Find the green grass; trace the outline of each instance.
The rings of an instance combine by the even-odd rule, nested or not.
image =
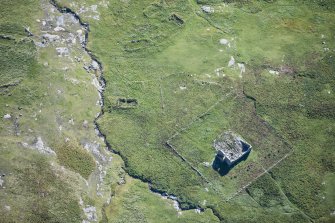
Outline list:
[[[260,1],[253,1],[246,4],[231,4],[213,14],[203,15],[194,1],[184,2],[186,6],[177,12],[185,22],[182,26],[173,27],[163,17],[175,11],[175,7],[179,2],[154,3],[147,1],[137,4],[117,3],[110,0],[110,8],[101,10],[103,19],[98,24],[92,20],[92,38],[89,45],[104,64],[107,86],[105,94],[107,101],[105,115],[99,122],[111,145],[125,160],[127,171],[132,175],[153,183],[155,188],[174,193],[184,200],[197,204],[205,200],[223,217],[227,220],[236,218],[221,209],[235,203],[219,204],[218,200],[226,197],[217,198],[212,190],[208,193],[202,192],[208,185],[191,171],[189,166],[179,159],[165,146],[165,142],[176,132],[186,127],[227,92],[237,93],[238,98],[227,104],[222,103],[222,109],[230,110],[230,115],[211,114],[208,119],[214,116],[211,122],[199,122],[198,127],[185,131],[181,150],[191,162],[199,164],[213,156],[213,151],[207,149],[214,138],[224,129],[233,128],[255,146],[255,153],[250,156],[250,162],[257,159],[264,167],[268,167],[291,150],[283,143],[287,140],[296,151],[297,142],[282,136],[284,132],[278,127],[276,118],[296,117],[292,110],[298,109],[300,100],[300,89],[305,87],[303,82],[299,87],[290,75],[305,72],[315,65],[324,55],[321,34],[325,36],[328,46],[333,47],[330,37],[333,27],[320,23],[331,19],[332,14],[321,7],[307,4],[302,7],[292,1],[278,1],[271,3]],[[239,181],[234,178],[230,182],[212,174],[210,181],[220,188],[223,180],[233,193],[237,186],[250,181],[242,174],[246,172],[238,166],[231,174],[246,181]],[[112,109],[117,98],[137,98],[138,106],[133,109]],[[227,68],[230,56],[234,56],[237,62],[245,62],[247,71],[241,82],[239,78],[239,69]],[[262,104],[263,99],[282,106],[286,112],[277,110],[273,113],[268,112]],[[243,99],[242,86],[246,89],[246,93],[257,99],[257,111],[253,111],[253,103]],[[277,70],[282,69],[286,74],[278,77],[268,74],[270,69]],[[230,39],[232,48],[218,44],[221,38]],[[225,78],[216,76],[215,69],[224,67]],[[261,208],[256,208],[255,215],[263,216]],[[301,132],[292,130],[285,133],[303,134],[305,130]],[[305,219],[298,210],[295,218]],[[108,39],[109,45],[102,44],[101,39]],[[287,219],[282,212],[278,212],[279,218]],[[313,108],[309,113],[323,114]],[[255,84],[267,88],[264,92]],[[223,5],[219,3],[213,6],[218,9]],[[153,30],[163,38],[152,35]],[[324,115],[331,115],[331,108]],[[319,215],[312,216],[315,220],[325,212]],[[263,123],[263,119],[269,123],[270,127]],[[203,167],[199,167],[203,171],[211,172]],[[282,88],[282,93],[277,92],[277,88]],[[292,202],[300,208],[298,202]],[[328,109],[333,106],[328,103]],[[251,180],[255,175],[249,175]],[[155,19],[158,14],[160,19]],[[246,165],[248,161],[240,165]]]
[[[1,174],[5,174],[4,183],[0,197],[1,210],[0,221],[3,222],[78,222],[81,218],[81,212],[75,193],[68,184],[61,179],[50,166],[48,158],[35,152],[35,151],[19,148],[13,143],[9,143],[7,138],[7,144],[1,143],[0,157],[0,162]],[[6,210],[3,206],[9,206],[11,210]]]
[[[166,200],[160,197],[160,196],[149,191],[147,184],[126,176],[127,185],[116,187],[116,195],[113,197],[111,205],[105,210],[108,218],[108,222],[157,222],[158,220],[162,222],[219,222],[210,210],[207,210],[201,213],[197,213],[193,210],[183,211],[180,214],[174,209],[172,200]]]
[[[233,95],[220,103],[194,123],[179,135],[173,138],[170,142],[182,156],[186,159],[206,177],[210,182],[214,184],[214,188],[221,192],[226,199],[227,199],[242,187],[246,185],[256,177],[264,173],[264,171],[291,151],[291,148],[286,145],[273,129],[272,129],[262,120],[254,115],[253,103],[246,101]],[[247,160],[242,162],[232,169],[229,173],[224,176],[220,176],[220,174],[211,167],[207,167],[203,164],[206,162],[210,164],[213,162],[216,152],[213,146],[213,142],[221,133],[226,131],[232,131],[242,135],[253,147],[252,151]],[[243,114],[240,113],[243,109]]]
[[[42,155],[31,149],[22,147],[22,142],[33,143],[36,136],[42,136],[44,143],[51,142],[52,128],[52,122],[45,122],[51,120],[47,112],[42,114],[38,112],[41,108],[45,111],[41,104],[48,104],[46,94],[48,78],[46,70],[39,64],[37,50],[32,40],[24,31],[24,27],[29,26],[31,31],[35,32],[37,28],[36,19],[41,16],[40,1],[1,1],[0,24],[0,75],[1,90],[0,99],[0,112],[1,116],[0,129],[1,140],[0,147],[0,166],[1,174],[5,174],[0,200],[1,210],[0,222],[79,222],[82,218],[82,212],[78,202],[78,195],[81,189],[77,177],[70,174],[57,172],[57,164],[51,166],[49,162],[54,162],[53,158]],[[11,114],[12,118],[8,120],[1,118],[6,114]],[[36,115],[36,120],[32,116]],[[10,210],[4,207],[8,206]]]
[[[277,207],[282,207],[288,209],[290,205],[288,200],[287,199],[282,193],[280,189],[276,183],[271,177],[269,174],[267,174],[259,180],[254,183],[249,187],[247,189],[247,193],[261,206],[267,208],[274,207],[279,208]],[[289,213],[289,210],[285,210],[288,211]]]
[[[334,147],[334,77],[333,50],[335,46],[333,35],[335,26],[332,1],[214,1],[173,0],[159,1],[109,1],[108,7],[97,6],[100,16],[99,22],[83,14],[83,19],[91,24],[89,47],[102,63],[106,82],[104,115],[98,122],[112,148],[120,154],[125,163],[125,169],[130,175],[151,183],[154,189],[176,195],[184,208],[200,207],[211,208],[198,216],[189,210],[178,218],[172,207],[150,192],[144,183],[130,178],[124,186],[117,186],[117,179],[125,174],[118,168],[123,163],[119,160],[107,175],[116,178],[110,181],[114,196],[110,205],[103,206],[104,221],[121,222],[141,221],[154,222],[162,219],[166,222],[215,221],[213,213],[223,222],[305,222],[309,220],[324,222],[332,222],[333,194],[332,186],[334,167],[334,156],[330,148]],[[6,90],[1,96],[1,115],[12,113],[14,118],[24,111],[26,115],[21,118],[23,136],[29,136],[27,128],[32,128],[48,142],[63,142],[65,135],[77,142],[93,134],[91,125],[88,131],[82,128],[82,122],[94,116],[100,108],[94,106],[96,99],[91,92],[95,89],[88,87],[89,77],[80,67],[72,66],[65,75],[82,80],[81,84],[73,85],[64,81],[64,74],[59,69],[68,65],[65,59],[54,60],[52,48],[41,49],[38,56],[34,54],[33,45],[28,41],[19,40],[23,36],[22,31],[16,30],[24,24],[31,25],[33,31],[38,28],[33,22],[34,18],[21,17],[16,25],[12,25],[13,15],[5,10],[5,19],[1,20],[0,31],[4,30],[17,40],[1,40],[1,52],[6,56],[1,61],[1,80],[21,80],[20,85]],[[239,164],[226,176],[220,176],[213,169],[204,167],[202,162],[210,162],[214,155],[211,143],[223,130],[231,129],[241,135],[254,147],[247,160]],[[93,170],[93,161],[77,144],[73,146],[60,144],[54,146],[60,163],[87,178]],[[239,188],[252,180],[293,148],[293,153],[275,168],[255,181],[244,192],[225,202]],[[11,119],[1,122],[1,133],[7,143],[16,128]],[[12,12],[29,16],[32,11],[25,10],[20,1],[13,3],[6,1],[4,6]],[[135,107],[121,109],[114,106],[119,98],[135,98],[138,103]],[[226,66],[232,55],[238,63],[245,63],[246,71],[241,79],[239,68]],[[78,207],[71,203],[66,219],[73,219],[79,216]],[[166,145],[168,139],[189,162],[185,162]],[[211,14],[204,14],[200,8],[201,4],[210,4],[216,11]],[[59,2],[78,11],[81,1]],[[39,213],[50,213],[44,207],[54,207],[49,203],[41,203]],[[92,194],[83,199],[92,204],[99,204]],[[229,39],[231,47],[218,44],[221,38]],[[40,170],[38,165],[32,166],[31,177]],[[175,14],[184,21],[181,25],[172,19]],[[61,124],[65,130],[64,136],[57,131]],[[206,178],[199,176],[190,165],[199,170]],[[268,70],[279,70],[280,75],[270,74]],[[44,180],[52,176],[52,172],[46,171]],[[48,68],[37,65],[37,61],[41,64],[49,62]],[[45,218],[56,219],[59,214],[57,208],[55,216]],[[67,122],[72,118],[76,121],[73,126]],[[10,219],[17,219],[18,214],[13,213]],[[65,94],[57,95],[57,90],[62,90]],[[30,116],[37,112],[36,121]],[[223,67],[218,76],[215,70]],[[34,4],[28,4],[30,10],[34,9]],[[67,187],[69,191],[76,187],[72,185]],[[97,2],[92,0],[87,5]],[[176,132],[180,133],[171,139]]]
[[[45,7],[48,1],[18,1],[1,1],[2,9],[0,19],[0,81],[1,85],[0,94],[0,135],[1,139],[0,152],[1,156],[0,165],[1,172],[6,174],[4,191],[1,195],[1,222],[78,222],[85,218],[81,207],[78,202],[80,197],[86,202],[96,206],[99,218],[104,199],[97,197],[96,188],[98,179],[95,160],[92,155],[83,148],[85,142],[92,142],[101,143],[97,138],[94,128],[93,121],[100,107],[96,105],[98,94],[92,83],[92,77],[82,68],[82,64],[74,64],[57,56],[54,46],[37,49],[33,41],[37,41],[41,33],[41,23],[36,20],[42,20],[45,14],[41,6]],[[57,156],[46,157],[32,150],[37,137],[41,137],[45,146],[49,147],[57,152]],[[29,38],[23,29],[28,25],[35,36]],[[82,53],[81,46],[73,49],[72,53]],[[100,183],[100,188],[106,187],[105,192],[108,196],[109,187]],[[10,114],[12,118],[7,120],[2,118],[6,114]],[[88,127],[83,127],[84,119],[88,121]],[[72,139],[69,143],[65,143],[66,138]],[[71,83],[73,79],[77,79],[77,84]],[[80,175],[87,179],[88,186]],[[69,123],[70,119],[74,119],[74,124]],[[10,206],[11,210],[6,210],[5,206]],[[67,71],[62,70],[68,65]],[[82,58],[88,60],[87,55]]]
[[[333,114],[326,106],[333,106],[333,93],[328,93],[329,86],[333,84],[332,74],[334,69],[333,64],[329,59],[333,56],[328,54],[321,60],[307,71],[309,73],[317,73],[318,75],[313,77],[305,76],[306,72],[298,73],[296,77],[284,76],[268,78],[267,75],[262,74],[257,78],[262,84],[262,88],[259,84],[252,85],[256,79],[249,82],[246,86],[247,92],[253,95],[257,100],[257,109],[261,115],[266,117],[294,147],[294,154],[277,167],[271,172],[273,177],[280,185],[287,196],[296,206],[300,208],[313,219],[321,219],[329,221],[333,218],[328,214],[332,211],[329,205],[325,202],[326,196],[324,197],[325,189],[322,185],[325,176],[334,171],[333,156],[328,147],[334,144],[332,129],[334,122],[334,118]],[[264,92],[268,92],[272,88],[271,97],[267,98],[263,96]]]
[[[0,61],[1,67],[0,66],[1,72],[1,86],[5,85],[14,84],[18,84],[22,79],[35,72],[36,68],[36,64],[35,60],[36,51],[33,43],[29,40],[23,41],[8,40],[4,39],[0,39],[1,43],[0,47],[1,47],[2,56]],[[11,77],[15,77],[14,79]]]

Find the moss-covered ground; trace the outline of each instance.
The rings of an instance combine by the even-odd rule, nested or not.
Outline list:
[[[267,215],[277,216],[272,221],[299,221],[320,220],[331,221],[332,207],[324,196],[323,175],[333,172],[332,152],[327,145],[333,145],[331,129],[333,124],[333,69],[331,60],[334,44],[333,7],[332,2],[276,1],[203,2],[199,5],[194,1],[153,1],[129,2],[110,1],[109,8],[102,11],[102,19],[91,27],[93,39],[89,46],[94,50],[105,66],[105,76],[107,81],[105,114],[99,122],[111,145],[124,159],[129,174],[150,182],[156,189],[177,195],[185,206],[211,207],[222,220],[244,222],[249,217],[249,221],[268,221]],[[222,177],[212,169],[204,166],[203,162],[211,162],[214,157],[212,143],[216,136],[226,129],[235,130],[255,147],[249,157],[226,175]],[[252,181],[251,187],[258,187],[264,197],[257,197],[256,193],[248,192],[249,198],[258,204],[247,208],[239,198],[230,199],[232,193]],[[136,98],[139,104],[133,109],[121,109],[114,105],[117,98]],[[165,145],[168,140],[188,162],[184,161]],[[214,13],[205,13],[199,8],[205,3],[214,9]],[[182,25],[169,18],[177,14],[183,21]],[[222,37],[230,42],[230,46],[219,44]],[[231,56],[236,60],[235,66],[228,66]],[[245,64],[246,72],[242,72],[237,63]],[[298,136],[307,134],[310,130],[312,134],[299,139]],[[200,171],[202,176],[198,175],[192,167]],[[231,208],[245,210],[237,212]],[[252,209],[254,217],[249,216]],[[263,186],[258,186],[258,182],[262,182]],[[223,202],[228,197],[230,202]],[[257,178],[262,173],[263,177]]]
[[[226,222],[334,222],[334,117],[335,5],[333,1],[275,0],[234,0],[174,0],[108,1],[58,0],[57,4],[70,8],[90,24],[88,47],[102,64],[106,87],[104,94],[104,115],[97,121],[112,149],[119,154],[107,173],[113,195],[110,203],[104,204],[92,192],[92,188],[84,189],[83,182],[76,172],[91,182],[95,167],[92,156],[84,150],[79,142],[83,135],[92,133],[82,129],[82,122],[94,116],[100,108],[84,106],[96,100],[91,91],[83,81],[81,85],[65,85],[58,67],[66,65],[66,59],[54,60],[48,47],[37,52],[33,43],[22,30],[22,24],[37,30],[35,20],[40,16],[39,1],[30,1],[22,8],[19,1],[3,1],[6,7],[0,20],[1,42],[1,116],[11,112],[13,119],[1,121],[1,167],[5,173],[16,173],[6,181],[10,186],[1,199],[3,220],[20,221],[19,211],[27,204],[38,204],[29,206],[21,216],[26,221],[75,222],[84,215],[75,199],[82,195],[85,202],[102,208],[99,218],[103,222]],[[214,170],[211,166],[215,153],[212,144],[218,135],[230,129],[244,137],[253,147],[249,156],[227,173]],[[23,128],[39,129],[39,133],[57,153],[57,157],[46,158],[34,151],[25,150],[26,156],[20,156],[22,140],[17,138],[17,126],[14,120],[22,110],[33,115],[37,110],[37,120],[20,118]],[[176,196],[182,209],[190,209],[179,215],[170,202],[149,191],[147,181],[154,190]],[[49,162],[62,164],[73,181],[55,177]],[[68,72],[68,76],[90,80],[85,71],[74,65]],[[57,114],[62,114],[65,131],[58,133]],[[60,97],[45,95],[47,90],[67,92]],[[36,191],[20,185],[37,184],[42,186]],[[42,100],[48,113],[39,114]],[[64,208],[69,210],[60,220],[59,211]],[[68,120],[73,118],[76,114],[74,126],[69,127]],[[67,185],[65,191],[58,186],[60,181]],[[17,194],[23,194],[24,202],[20,203]],[[201,208],[205,211],[197,214],[193,208]],[[209,13],[202,10],[202,6],[210,7]],[[128,98],[132,103],[119,105]],[[22,15],[16,22],[14,13]],[[50,79],[55,83],[47,89]],[[45,61],[49,63],[48,67],[42,66]],[[11,206],[11,211],[6,210],[5,206]],[[63,142],[68,137],[71,143]]]

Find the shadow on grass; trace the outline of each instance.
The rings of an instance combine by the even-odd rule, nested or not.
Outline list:
[[[232,169],[241,162],[245,161],[248,157],[250,153],[251,152],[248,152],[235,163],[233,165],[229,165],[225,162],[220,161],[220,159],[216,156],[213,162],[212,167],[215,170],[222,176],[224,176],[229,173],[230,170]]]

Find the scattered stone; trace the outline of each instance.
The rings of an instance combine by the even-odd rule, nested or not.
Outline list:
[[[92,11],[97,12],[97,7],[99,6],[95,5],[93,5],[90,7]]]
[[[109,4],[109,2],[105,0],[101,0],[103,1],[99,2],[99,6],[100,5],[104,7],[107,8]]]
[[[66,47],[57,47],[56,50],[58,54],[58,56],[62,57],[63,56],[69,56],[69,49]]]
[[[61,27],[58,26],[54,28],[54,31],[57,32],[61,31],[65,31],[65,29]]]
[[[50,148],[44,145],[44,142],[43,142],[41,137],[37,137],[37,141],[36,142],[33,146],[33,148],[37,149],[39,152],[50,155],[56,155],[56,153]]]
[[[99,15],[95,15],[91,17],[96,20],[100,20],[100,16]]]
[[[222,45],[228,45],[226,46],[230,47],[230,43],[229,40],[225,39],[220,39],[219,43]]]
[[[95,128],[95,132],[97,136],[98,134],[99,138],[101,135],[101,131],[100,133],[99,129]],[[99,112],[98,115],[100,114]],[[97,117],[97,116],[96,115],[96,117]]]
[[[81,62],[81,58],[80,58],[76,56],[74,58],[77,62]]]
[[[11,207],[7,205],[5,205],[4,208],[6,211],[10,211],[11,209]]]
[[[96,208],[93,206],[88,206],[87,204],[86,208],[83,208],[83,210],[86,216],[88,221],[97,221],[98,219],[97,220]]]
[[[221,67],[214,70],[214,71],[218,77],[219,76],[221,75],[224,76],[224,72],[223,74],[224,69],[225,68]]]
[[[273,70],[269,70],[269,73],[274,75],[278,75],[280,73],[277,71]]]
[[[57,27],[62,26],[64,26],[64,16],[62,15],[58,17],[56,22],[57,26]]]
[[[92,69],[97,70],[100,68],[98,62],[94,60],[93,60],[91,64]]]
[[[205,167],[209,167],[210,165],[210,163],[208,162],[203,162],[203,164]]]
[[[61,39],[60,36],[56,35],[48,34],[49,33],[42,35],[42,37],[45,41],[46,40],[50,42],[53,42],[57,41]]]
[[[86,40],[85,35],[83,32],[83,30],[77,30],[76,33],[77,31],[77,35],[79,39],[79,40],[82,45],[85,44]]]
[[[208,14],[213,13],[214,13],[214,8],[210,7],[212,6],[205,5],[201,7],[202,11],[206,13],[210,13]]]
[[[66,40],[68,44],[69,43],[76,44],[76,38],[74,34],[70,33],[69,32],[69,36]]]
[[[45,44],[41,42],[35,42],[35,45],[42,48],[45,47]]]
[[[237,64],[239,69],[240,69],[240,77],[242,77],[242,74],[245,73],[246,70],[245,65],[244,63],[239,63]]]
[[[81,197],[80,196],[79,205],[83,206],[84,203]]]
[[[124,178],[122,176],[117,183],[118,185],[122,185],[126,183]]]
[[[74,78],[65,78],[65,80],[67,80],[71,82],[72,84],[76,85],[80,83],[80,81]]]
[[[72,117],[68,122],[69,124],[74,125],[74,119]]]
[[[180,86],[180,90],[186,90],[188,88],[185,86]]]
[[[11,119],[11,115],[10,114],[6,114],[2,117],[5,119]]]
[[[231,56],[231,58],[228,64],[228,67],[231,67],[235,65],[235,60],[233,56]]]
[[[180,209],[178,201],[174,200],[173,201],[173,206],[177,211],[181,211],[181,209]]]
[[[92,80],[92,82],[91,82],[98,91],[100,92],[104,89],[103,88],[100,84],[96,77],[93,77]]]
[[[81,6],[83,7],[80,7],[79,12],[78,10],[78,14],[87,13],[85,12],[90,12],[90,11],[94,13],[98,13],[97,8],[99,7],[96,5],[92,5],[88,7]],[[91,15],[87,15],[87,17],[92,17]]]
[[[0,175],[0,187],[3,187],[4,181],[2,178],[2,175]]]
[[[55,59],[62,60],[64,56],[72,56],[66,58],[68,61],[73,58],[72,62],[69,66],[71,71],[73,65],[74,66],[79,67],[83,65],[77,63],[77,61],[82,63],[84,65],[90,66],[90,73],[94,79],[94,84],[98,90],[103,90],[104,84],[99,78],[100,72],[100,64],[92,58],[92,55],[79,45],[86,46],[86,39],[88,30],[88,26],[79,24],[78,18],[74,15],[65,11],[61,15],[59,11],[50,4],[50,8],[46,11],[47,18],[41,19],[41,28],[42,33],[39,33],[40,37],[40,46],[47,47],[54,51],[54,55]],[[90,145],[86,146],[94,156],[96,161],[98,159],[102,166],[99,166],[99,182],[103,181],[107,171],[105,165],[112,157],[105,155],[108,154],[105,143],[103,142],[104,138],[100,139],[96,136],[90,135],[85,136],[81,135],[78,139],[82,140],[83,138],[94,141]],[[40,137],[34,133],[36,137],[35,141],[23,144],[29,149],[34,149],[46,153],[53,153],[53,151],[48,147],[47,138],[42,138],[47,141],[44,143]],[[87,205],[81,200],[80,202],[85,213],[83,222],[93,222],[98,221],[98,216],[96,207]],[[52,62],[50,65],[64,74],[64,78],[76,85],[79,81],[89,85],[90,84],[86,77],[76,77],[77,79],[71,79],[70,73],[62,70],[62,67],[54,67],[59,61],[48,60]],[[56,130],[66,130],[66,127],[73,125],[75,116],[71,120],[64,118],[64,116],[59,115],[59,120],[57,120]],[[48,88],[51,93],[53,92],[62,97],[60,94],[66,94],[65,89],[52,87],[50,84]],[[86,120],[76,120],[85,128],[89,128],[95,124],[90,122]],[[91,15],[83,15],[83,21],[88,17],[99,20],[99,15],[93,14],[90,12]],[[100,186],[101,190],[96,192],[99,197],[100,191],[103,191],[103,194],[107,193],[105,186],[100,183],[97,188]],[[94,11],[101,6],[94,5],[84,8]],[[94,183],[85,181],[86,184],[95,187]],[[124,183],[124,179],[121,179],[120,183]],[[46,61],[43,66],[48,66]],[[59,139],[62,140],[69,140],[64,138]],[[36,112],[39,116],[38,110],[37,108]],[[102,105],[102,101],[98,103]],[[81,131],[85,131],[82,127]],[[80,6],[74,8],[78,9]],[[61,124],[65,127],[63,128]]]
[[[28,148],[29,146],[29,144],[25,142],[22,142],[21,144],[23,147]]]
[[[83,66],[83,67],[89,74],[90,70],[89,66],[85,66],[87,65]]]

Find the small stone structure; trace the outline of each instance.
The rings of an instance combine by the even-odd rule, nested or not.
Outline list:
[[[135,108],[138,104],[138,103],[137,99],[129,98],[118,98],[117,103],[117,105],[113,107],[115,108],[124,109]]]
[[[175,22],[178,26],[179,24],[179,26],[184,24],[184,21],[181,16],[178,15],[174,13],[174,14],[171,15],[169,19],[169,20]]]
[[[213,145],[217,152],[216,158],[221,161],[219,162],[225,163],[229,166],[231,166],[237,163],[238,162],[248,154],[251,150],[252,146],[248,143],[240,136],[229,131],[222,134],[215,140]]]

